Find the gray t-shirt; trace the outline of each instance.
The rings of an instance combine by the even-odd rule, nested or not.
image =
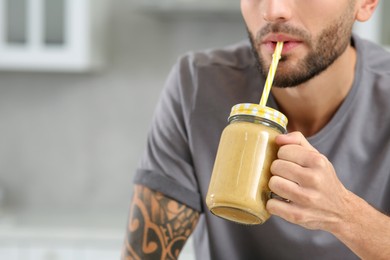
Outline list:
[[[326,232],[307,230],[275,216],[271,217],[264,225],[246,226],[226,221],[211,214],[204,203],[221,133],[227,124],[227,118],[233,105],[240,103],[259,103],[265,79],[259,75],[248,40],[235,45],[222,49],[192,53],[180,58],[170,74],[158,105],[149,135],[147,147],[133,182],[145,185],[185,204],[203,213],[194,233],[195,248],[197,259],[238,259],[358,259],[352,252],[332,235]],[[357,49],[358,57],[355,77],[352,89],[329,123],[317,134],[308,138],[311,144],[327,157],[333,164],[340,180],[347,188],[384,213],[390,214],[390,54],[378,46],[354,36],[352,42]],[[277,109],[277,105],[271,96],[267,105]]]

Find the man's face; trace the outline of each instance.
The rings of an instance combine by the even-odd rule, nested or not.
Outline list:
[[[258,60],[260,69],[264,77],[267,75],[277,41],[284,41],[284,46],[282,55],[274,81],[274,85],[278,87],[290,87],[299,85],[309,80],[324,71],[342,54],[350,43],[351,32],[354,20],[356,0],[290,0],[286,1],[274,0],[241,0],[241,7],[254,53]]]

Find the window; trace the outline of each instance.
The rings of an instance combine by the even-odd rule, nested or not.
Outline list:
[[[95,24],[104,25],[108,12],[108,4],[110,0],[0,0],[0,69],[7,70],[30,70],[83,71],[90,70],[102,64],[103,54],[104,26],[97,28]],[[93,42],[92,37],[97,37]],[[96,20],[104,20],[97,23]]]

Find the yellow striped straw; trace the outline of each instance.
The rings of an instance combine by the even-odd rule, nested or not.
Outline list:
[[[283,42],[277,42],[277,44],[273,55],[271,56],[273,57],[272,61],[267,78],[265,84],[260,103],[261,106],[265,107],[268,99],[269,95],[273,82],[275,74],[277,69],[278,63],[281,57],[281,53],[283,48]]]

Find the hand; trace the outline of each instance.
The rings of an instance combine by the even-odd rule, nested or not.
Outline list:
[[[273,162],[271,166],[271,172],[273,175],[270,180],[269,185],[271,191],[290,201],[288,202],[277,199],[270,199],[267,203],[267,209],[271,214],[276,215],[292,223],[297,224],[309,229],[331,230],[332,225],[336,225],[344,218],[348,216],[348,198],[351,194],[342,184],[338,178],[332,164],[328,160],[325,156],[320,153],[313,147],[310,144],[300,132],[295,132],[285,135],[281,135],[276,138],[276,142],[280,147],[278,154],[278,159]]]

